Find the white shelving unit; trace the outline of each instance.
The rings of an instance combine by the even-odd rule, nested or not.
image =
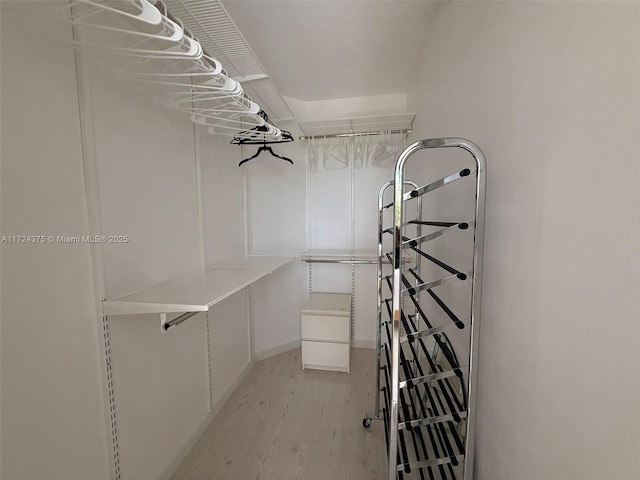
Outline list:
[[[315,121],[300,122],[299,127],[305,139],[315,136],[320,137],[334,135],[367,134],[376,134],[382,131],[401,131],[410,132],[416,113],[404,113],[402,114],[397,114],[357,117],[344,118],[338,119]]]
[[[234,259],[211,267],[204,271],[193,273],[162,284],[118,297],[102,301],[103,315],[158,314],[196,312],[208,311],[210,307],[276,270],[295,258],[291,256],[250,256],[245,258]]]

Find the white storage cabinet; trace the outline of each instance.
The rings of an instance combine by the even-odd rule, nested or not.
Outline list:
[[[316,369],[336,371],[349,373],[350,360],[351,320],[350,310],[351,304],[351,295],[335,293],[311,293],[309,298],[302,307],[301,314],[302,358],[302,369]]]

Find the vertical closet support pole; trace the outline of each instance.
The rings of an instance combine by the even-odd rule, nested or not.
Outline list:
[[[211,340],[211,336],[209,318],[209,310],[205,314],[205,328],[206,338],[207,360],[208,386],[208,404],[207,413],[210,414],[213,409],[213,375],[211,351],[212,349]]]
[[[355,190],[356,186],[355,163],[355,157],[353,162],[350,162],[351,172],[351,223],[350,227],[351,233],[351,247],[352,253],[355,248],[356,222],[356,201]],[[351,263],[351,299],[350,312],[351,318],[350,333],[352,340],[355,336],[355,286],[356,272],[355,263]],[[353,256],[351,260],[356,260]],[[355,146],[354,148],[354,156],[355,154]]]
[[[106,462],[109,466],[109,480],[121,480],[120,461],[111,361],[110,340],[108,317],[102,313],[102,303],[106,298],[106,276],[103,243],[90,243],[93,286],[96,315],[95,321],[98,344],[103,346],[100,350],[102,386],[104,405],[104,425],[109,453],[105,451]],[[74,57],[78,103],[83,166],[84,186],[87,208],[89,232],[90,236],[102,236],[102,224],[93,117],[93,106],[88,57],[79,49],[74,49]],[[82,39],[82,30],[72,25],[71,35],[74,42]]]

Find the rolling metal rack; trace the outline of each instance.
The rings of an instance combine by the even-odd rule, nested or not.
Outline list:
[[[382,419],[388,448],[389,480],[472,480],[473,474],[478,335],[479,331],[485,196],[485,160],[482,151],[472,142],[458,138],[420,140],[405,149],[396,162],[393,181],[385,183],[379,192],[377,370],[375,414],[364,418],[363,425],[369,428],[372,419]],[[407,163],[412,155],[423,149],[431,149],[428,158],[439,149],[461,149],[472,155],[472,165],[468,156],[455,159],[454,165],[470,164],[454,173],[423,185],[405,179]],[[468,218],[437,220],[440,204],[446,211],[451,204],[462,205],[454,215],[469,211]],[[436,190],[440,192],[434,208],[423,196]],[[395,201],[385,204],[384,196],[389,187],[393,187]],[[424,163],[410,162],[420,172],[428,172],[430,163]],[[385,229],[385,212],[392,208],[392,226]],[[454,199],[446,197],[446,187],[455,182]],[[392,272],[386,276],[383,270],[386,260],[391,264]],[[437,166],[447,165],[449,160],[438,158]],[[392,250],[385,250],[385,244],[392,244]],[[429,218],[422,218],[425,209]]]

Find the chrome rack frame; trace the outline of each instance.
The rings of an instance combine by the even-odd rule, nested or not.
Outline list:
[[[394,173],[394,181],[384,184],[378,195],[379,221],[378,244],[378,293],[375,415],[364,417],[363,424],[367,428],[373,419],[383,419],[388,450],[389,480],[416,478],[436,480],[472,480],[473,474],[477,369],[485,205],[485,158],[479,147],[470,141],[459,138],[424,139],[407,147],[398,158]],[[422,220],[422,196],[455,181],[475,176],[474,219],[448,222]],[[466,168],[456,173],[422,186],[404,179],[406,165],[410,157],[420,149],[461,148],[472,155],[476,169]],[[463,244],[473,249],[471,264],[459,269],[425,252],[422,248],[435,238],[455,236],[458,231],[472,229],[473,236],[461,237]],[[444,294],[434,292],[436,288],[446,293],[446,285],[470,281],[470,288],[463,290],[463,297],[469,292],[470,310],[461,317],[453,311],[460,307],[447,305]],[[460,363],[446,331],[468,343],[468,357],[466,363]],[[428,261],[432,270],[447,272],[445,276],[431,280],[423,280],[420,267],[422,261]],[[405,221],[407,202],[416,200],[417,219]],[[382,211],[393,206],[393,227],[384,229]],[[384,191],[394,186],[394,203],[384,205]],[[384,252],[383,239],[388,232],[393,238],[392,252]],[[393,270],[391,275],[384,275],[381,264],[385,259],[390,261]],[[423,235],[422,226],[441,228]],[[390,298],[383,298],[384,284],[389,288]],[[406,260],[406,254],[412,254],[415,264]],[[446,248],[452,242],[440,242],[441,248]],[[383,322],[383,306],[389,318]],[[410,298],[410,303],[404,305],[405,296]],[[408,184],[413,189],[405,191]],[[385,406],[380,405],[381,396]]]
[[[378,225],[377,262],[377,300],[376,345],[376,373],[376,392],[380,392],[380,373],[381,363],[380,358],[381,352],[380,347],[381,343],[382,313],[383,278],[383,264],[391,264],[391,261],[384,257],[384,233],[390,233],[391,229],[384,230],[384,193],[393,185],[393,181],[387,181],[380,189],[378,195]],[[368,426],[371,419],[381,420],[380,397],[379,393],[375,397],[375,404],[374,415],[366,417],[363,423]],[[418,218],[422,218],[422,200],[418,197],[417,204],[417,210]],[[407,185],[415,189],[419,187],[417,183],[410,181],[404,181],[404,185]],[[421,226],[418,226],[418,231],[421,235]]]

